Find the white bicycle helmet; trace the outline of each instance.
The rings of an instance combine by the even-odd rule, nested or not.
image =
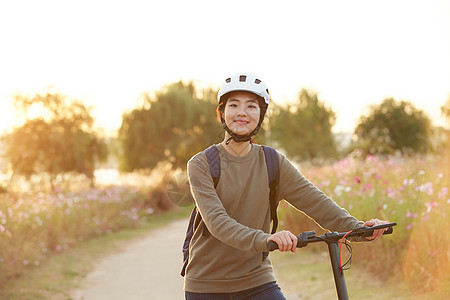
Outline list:
[[[222,84],[219,90],[217,98],[219,103],[221,102],[221,97],[230,92],[237,91],[246,91],[251,92],[263,98],[264,98],[266,104],[269,104],[270,98],[267,86],[259,77],[253,74],[249,73],[236,73],[226,78]]]
[[[231,92],[238,91],[245,91],[253,93],[263,98],[265,103],[266,104],[261,106],[261,112],[259,121],[255,129],[250,133],[246,135],[239,135],[235,133],[226,125],[225,121],[221,114],[220,116],[223,128],[229,133],[230,137],[226,142],[227,145],[232,139],[237,142],[251,141],[253,136],[258,133],[263,121],[270,99],[268,89],[266,85],[260,78],[253,74],[247,73],[236,73],[226,78],[222,84],[219,90],[217,97],[220,106],[223,100],[223,96]]]

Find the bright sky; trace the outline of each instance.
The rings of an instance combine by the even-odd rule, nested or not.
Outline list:
[[[45,91],[50,85],[55,91],[77,98],[94,107],[94,114],[99,126],[110,132],[120,127],[123,112],[136,106],[138,96],[143,92],[156,90],[165,84],[179,80],[195,80],[204,85],[212,85],[217,88],[227,74],[242,71],[259,74],[269,85],[273,101],[279,103],[296,99],[300,88],[311,89],[319,93],[319,97],[337,113],[337,121],[334,131],[352,131],[360,115],[366,112],[368,104],[379,104],[386,97],[409,101],[429,115],[435,125],[444,125],[439,109],[450,96],[450,0],[309,1],[247,1],[175,0],[153,1],[104,1],[86,0],[68,1],[54,0],[26,1],[0,1],[0,132],[11,126],[17,118],[11,105],[10,95],[16,92]]]

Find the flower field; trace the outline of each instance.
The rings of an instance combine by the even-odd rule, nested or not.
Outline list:
[[[394,229],[394,235],[385,237],[373,243],[359,243],[353,245],[353,262],[364,265],[380,277],[406,283],[419,292],[435,291],[448,288],[450,269],[450,234],[446,231],[449,226],[450,198],[449,191],[449,163],[441,158],[412,158],[396,157],[382,158],[375,156],[362,157],[356,152],[347,158],[328,166],[299,168],[306,177],[359,220],[366,220],[377,218],[399,223]],[[321,230],[310,220],[284,204],[279,210],[284,226],[296,232],[314,229]]]
[[[159,186],[148,186],[142,188],[144,182],[147,182],[150,176],[134,176],[135,185],[110,185],[99,188],[88,188],[88,184],[79,178],[72,178],[71,189],[62,189],[52,192],[43,192],[30,185],[26,189],[18,188],[12,193],[0,193],[0,289],[10,280],[20,276],[26,269],[38,267],[50,255],[63,251],[80,242],[94,237],[111,233],[124,228],[136,228],[146,222],[153,214],[170,209],[172,204],[164,194],[164,186],[160,180],[156,181]],[[144,181],[140,180],[145,177]]]

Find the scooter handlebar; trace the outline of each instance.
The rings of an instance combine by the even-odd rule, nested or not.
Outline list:
[[[384,235],[393,233],[393,226],[397,225],[397,223],[389,223],[371,227],[360,227],[354,230],[347,235],[347,233],[336,233],[338,232],[327,233],[321,236],[315,236],[316,232],[312,231],[304,232],[297,236],[298,240],[297,244],[297,248],[301,248],[307,246],[308,243],[317,242],[328,242],[337,241],[344,237],[346,234],[348,237],[357,236],[369,237],[373,235],[374,230],[388,228],[383,234]],[[273,241],[268,241],[268,247],[269,251],[273,251],[278,249],[278,245]]]

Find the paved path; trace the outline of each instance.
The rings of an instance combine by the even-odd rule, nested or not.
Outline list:
[[[133,241],[121,252],[105,257],[87,277],[83,284],[83,288],[72,293],[72,300],[147,300],[151,299],[178,300],[184,300],[183,279],[179,274],[181,267],[181,248],[188,220],[184,219],[169,224],[164,227],[151,231],[143,237]],[[290,300],[297,300],[299,296],[284,294]]]
[[[183,284],[183,279],[179,274],[181,267],[181,248],[188,220],[183,219],[172,223],[160,229],[153,230],[146,236],[131,243],[122,252],[106,257],[98,265],[87,277],[83,289],[75,291],[71,296],[76,300],[132,300],[165,299],[170,300],[184,299]]]

